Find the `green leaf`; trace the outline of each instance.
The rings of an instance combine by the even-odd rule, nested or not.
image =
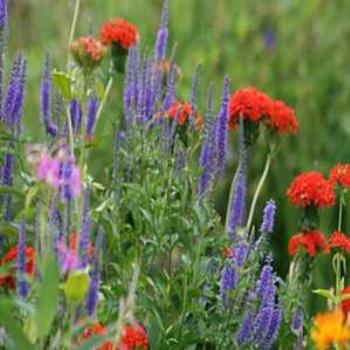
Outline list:
[[[54,70],[52,73],[52,77],[53,81],[60,91],[65,99],[70,100],[72,95],[71,90],[71,77],[66,73],[62,71],[60,71]]]
[[[13,315],[14,315],[14,304],[11,300],[7,299],[0,299],[0,324],[5,327],[6,333],[13,342],[16,349],[27,350],[34,350],[34,346],[32,345],[24,334],[21,327]]]
[[[2,234],[9,235],[17,235],[18,231],[18,229],[14,227],[10,224],[4,224],[0,225],[0,231]]]
[[[328,290],[323,289],[319,289],[317,290],[313,290],[312,292],[319,295],[324,297],[328,299],[334,300],[335,296],[334,296],[333,292],[332,292]]]
[[[43,279],[41,287],[39,293],[36,305],[36,309],[35,320],[37,331],[37,335],[39,338],[43,338],[49,333],[51,325],[53,321],[55,316],[58,299],[59,291],[59,270],[57,262],[53,257],[50,257],[46,263],[44,268]]]
[[[4,186],[0,186],[0,194],[10,194],[15,195],[22,198],[25,196],[20,190],[16,189],[13,187]]]

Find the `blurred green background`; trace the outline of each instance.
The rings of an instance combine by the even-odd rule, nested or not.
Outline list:
[[[204,101],[208,83],[212,81],[216,90],[216,101],[219,102],[223,77],[227,73],[232,81],[232,91],[245,85],[254,85],[274,97],[283,100],[295,108],[300,122],[300,131],[297,136],[283,137],[279,152],[273,164],[272,172],[262,198],[274,198],[278,205],[278,221],[273,243],[276,254],[276,267],[283,276],[288,270],[287,246],[288,238],[297,228],[298,212],[286,201],[285,192],[292,178],[301,171],[316,169],[328,173],[329,168],[337,162],[350,160],[350,0],[313,0],[301,1],[293,0],[170,0],[170,44],[177,42],[176,60],[182,71],[179,94],[183,98],[190,97],[191,77],[197,63],[202,63],[201,97]],[[66,60],[68,35],[74,4],[73,0],[11,0],[11,20],[10,53],[20,50],[24,51],[29,61],[29,87],[27,95],[25,120],[27,131],[36,139],[43,136],[39,121],[39,83],[43,58],[46,51],[51,52],[55,67],[64,69]],[[79,19],[78,34],[83,35],[90,31],[96,35],[102,22],[110,17],[123,17],[136,24],[140,32],[142,47],[152,49],[163,0],[82,0],[82,9]],[[104,162],[112,161],[111,146],[113,139],[110,124],[116,116],[117,101],[115,94],[110,101],[111,113],[105,113],[100,131],[101,147],[97,154],[104,155]],[[235,138],[233,134],[229,169],[225,179],[220,181],[216,196],[218,209],[224,213],[228,188],[236,163]],[[250,152],[250,190],[253,191],[264,162],[265,152],[264,144],[262,139]],[[315,275],[315,284],[318,288],[329,287],[331,274],[329,258],[320,258]],[[322,229],[329,234],[335,229],[336,214],[326,210],[322,218]],[[346,216],[344,230],[350,234],[349,220]],[[264,202],[260,201],[258,214],[260,215]]]

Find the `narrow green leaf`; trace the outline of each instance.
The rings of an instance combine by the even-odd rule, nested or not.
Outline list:
[[[43,338],[49,333],[51,325],[53,321],[55,316],[58,299],[59,291],[59,269],[56,260],[51,256],[46,263],[44,269],[42,285],[40,289],[36,305],[36,312],[35,319],[37,330],[37,334],[39,338]]]
[[[17,189],[13,187],[5,186],[0,186],[0,194],[11,194],[22,198],[26,195],[24,193]]]
[[[328,290],[323,289],[319,289],[317,290],[313,290],[312,292],[321,296],[325,297],[325,298],[333,300],[334,298],[334,296],[332,292]]]
[[[32,345],[24,334],[20,325],[17,321],[14,316],[14,304],[11,300],[7,299],[0,299],[0,323],[5,327],[6,333],[13,342],[16,349],[27,350],[34,350],[34,346]]]

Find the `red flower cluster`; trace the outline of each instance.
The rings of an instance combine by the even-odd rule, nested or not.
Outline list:
[[[32,247],[26,246],[25,248],[26,262],[25,269],[26,273],[30,276],[34,276],[35,255],[35,251]],[[16,283],[15,278],[16,272],[16,268],[14,265],[7,274],[0,275],[0,287],[4,285],[11,289],[15,289]],[[16,246],[11,248],[9,252],[0,260],[0,266],[11,264],[15,264],[17,257],[18,247]]]
[[[350,298],[342,301],[341,306],[344,314],[346,318],[347,316],[350,311]],[[348,286],[342,290],[342,295],[349,294],[350,294],[350,286]]]
[[[172,119],[178,118],[177,119],[177,121],[180,126],[183,126],[190,117],[194,118],[197,130],[201,129],[203,125],[203,119],[200,113],[198,112],[193,113],[192,108],[190,104],[185,102],[174,101],[172,105],[165,113],[165,115]]]
[[[294,132],[294,133],[298,131],[299,127],[297,119],[294,110],[288,106],[282,101],[275,100],[277,101],[272,101],[271,107],[271,111],[268,120],[268,124],[273,128],[277,130],[282,133]]]
[[[350,238],[347,237],[344,233],[336,231],[337,232],[334,232],[330,238],[330,242],[329,245],[331,248],[338,248],[342,250],[347,253],[350,253]]]
[[[238,124],[240,116],[245,119],[254,122],[265,121],[268,126],[282,133],[294,132],[298,132],[298,122],[294,110],[281,101],[271,99],[270,97],[253,87],[247,87],[239,90],[232,96],[229,105],[229,117],[228,122],[230,130],[234,130]]]
[[[312,205],[317,207],[334,206],[335,202],[335,196],[334,192],[333,187],[330,182],[325,179],[321,172],[312,171],[310,172],[302,173],[294,179],[287,191],[287,195],[290,202],[296,206],[299,206],[304,208]]]
[[[329,253],[329,248],[328,244],[327,239],[321,232],[314,230],[314,231],[298,233],[291,237],[289,244],[288,250],[289,254],[294,256],[303,246],[310,257],[315,257],[318,249],[325,253]]]
[[[135,26],[129,23],[123,19],[117,18],[119,19],[113,19],[103,24],[100,30],[100,39],[103,45],[117,44],[126,50],[132,46],[138,41],[139,35]]]
[[[133,325],[127,325],[123,330],[118,350],[134,350],[139,349],[148,350],[148,340],[147,335],[145,329],[141,326],[137,324]],[[86,328],[83,333],[81,337],[81,341],[87,341],[91,337],[95,335],[103,336],[107,333],[107,328],[100,323],[96,323]],[[112,341],[108,340],[94,350],[111,350],[115,348]]]
[[[122,335],[120,347],[120,350],[129,350],[140,349],[147,350],[148,348],[148,340],[147,335],[144,328],[142,326],[138,325],[127,325],[124,329]]]
[[[104,57],[106,53],[106,49],[99,40],[94,39],[92,36],[86,36],[78,39],[73,42],[70,46],[70,50],[74,58],[79,65],[85,67],[93,67],[97,65],[101,62]]]
[[[340,163],[333,167],[330,171],[330,176],[329,174],[330,182],[334,185],[339,184],[341,187],[346,188],[350,188],[350,164],[342,164]]]

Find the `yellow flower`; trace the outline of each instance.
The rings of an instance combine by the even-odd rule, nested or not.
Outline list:
[[[315,343],[318,350],[324,350],[328,349],[331,345],[336,345],[340,347],[344,346],[350,339],[350,328],[345,325],[344,320],[344,316],[340,309],[332,312],[322,314],[318,314],[315,319],[315,327],[311,334],[311,337]]]

